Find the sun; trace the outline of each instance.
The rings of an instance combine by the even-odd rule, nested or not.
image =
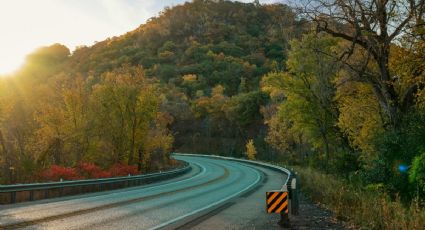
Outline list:
[[[0,77],[4,77],[17,71],[22,65],[24,61],[25,57],[24,55],[16,55],[15,57],[11,56],[8,56],[0,54]]]

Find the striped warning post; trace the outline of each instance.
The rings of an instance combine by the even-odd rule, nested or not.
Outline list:
[[[286,191],[272,191],[270,192],[266,192],[267,214],[268,213],[288,213],[288,192]]]

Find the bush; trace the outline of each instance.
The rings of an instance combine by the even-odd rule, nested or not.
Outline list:
[[[118,163],[113,165],[109,170],[102,170],[100,167],[93,163],[82,162],[77,165],[77,168],[65,167],[56,165],[52,165],[47,169],[43,171],[39,174],[42,181],[59,181],[60,179],[67,180],[90,179],[105,178],[121,176],[136,175],[140,173],[137,169],[137,166],[131,165],[122,164]]]
[[[247,142],[246,147],[246,153],[245,153],[248,159],[251,160],[255,160],[257,152],[255,148],[254,143],[252,139],[251,139]]]
[[[83,178],[106,178],[111,177],[111,173],[107,171],[102,170],[101,168],[93,163],[80,162],[78,166],[78,169],[81,175],[85,177]]]
[[[79,174],[79,173],[77,169],[68,167],[64,167],[56,165],[51,165],[49,169],[44,170],[41,174],[41,178],[44,180],[49,181],[59,181],[60,179],[67,180],[76,180],[84,178]]]
[[[333,172],[338,173],[336,174],[342,175],[346,178],[348,178],[350,174],[354,172],[359,170],[360,168],[359,159],[358,161],[359,154],[344,151],[337,154],[329,167],[331,167]]]
[[[422,198],[424,198],[425,196],[425,153],[421,154],[421,155],[414,158],[411,168],[409,172],[409,181],[416,187],[417,191]]]
[[[139,172],[137,168],[137,166],[131,165],[127,165],[119,163],[118,164],[114,164],[109,170],[109,174],[110,173],[112,177],[121,176],[126,176],[130,174],[131,175],[135,175],[139,174]]]
[[[112,174],[110,172],[106,171],[102,171],[98,172],[97,171],[94,175],[93,173],[93,178],[108,178],[112,177]]]
[[[337,178],[331,175],[324,174],[311,168],[306,168],[296,167],[297,172],[299,172],[300,182],[302,183],[301,190],[310,196],[313,201],[321,204],[332,211],[338,219],[351,222],[359,228],[372,229],[422,229],[425,224],[425,210],[421,208],[419,200],[413,200],[410,205],[405,205],[397,198],[393,200],[383,192],[383,184],[372,184],[362,188],[359,186]]]
[[[80,162],[78,165],[78,170],[79,170],[81,175],[82,175],[86,178],[95,178],[94,175],[99,173],[102,172],[102,169],[93,163]]]

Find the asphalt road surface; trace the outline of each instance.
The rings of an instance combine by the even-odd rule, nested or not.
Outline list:
[[[280,189],[285,178],[282,174],[263,168],[231,161],[190,156],[176,156],[176,158],[190,163],[193,169],[188,173],[177,178],[143,186],[97,193],[9,205],[0,205],[0,229],[145,229],[278,229],[276,215],[265,214],[265,191]]]

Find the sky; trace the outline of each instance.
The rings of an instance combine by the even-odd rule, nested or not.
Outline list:
[[[104,40],[109,37],[118,36],[123,34],[136,28],[141,24],[145,23],[147,19],[157,15],[166,6],[172,6],[187,2],[185,0],[75,0],[0,0],[0,75],[11,73],[19,68],[24,62],[26,55],[30,53],[39,47],[59,43],[66,45],[72,51],[76,46],[85,45],[91,45],[95,42]],[[260,0],[262,4],[279,2],[279,0]],[[253,2],[253,0],[239,0],[242,2]]]

